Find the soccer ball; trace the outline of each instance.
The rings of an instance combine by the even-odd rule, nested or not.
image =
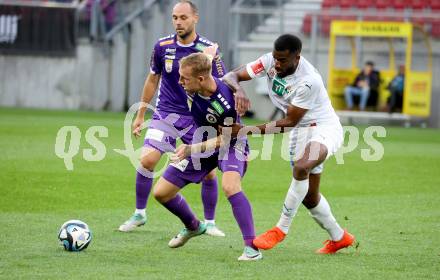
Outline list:
[[[70,251],[81,251],[87,248],[90,243],[92,238],[92,234],[87,224],[79,220],[69,220],[62,225],[59,231],[58,238],[65,250]]]

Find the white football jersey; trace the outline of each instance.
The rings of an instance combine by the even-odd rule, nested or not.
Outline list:
[[[321,77],[317,70],[305,58],[301,56],[297,68],[294,73],[284,78],[279,78],[276,72],[274,59],[271,53],[267,53],[255,61],[247,64],[246,69],[251,78],[260,77],[266,75],[269,93],[270,98],[274,105],[286,113],[288,106],[293,105],[308,110],[297,126],[309,126],[314,123],[319,124],[330,124],[339,123],[339,119],[334,110],[331,104],[328,94]]]

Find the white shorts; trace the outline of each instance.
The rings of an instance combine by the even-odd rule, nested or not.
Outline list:
[[[306,145],[311,142],[317,142],[326,146],[328,151],[326,159],[335,154],[342,145],[343,143],[343,129],[340,123],[330,124],[305,127],[295,127],[290,133],[290,139],[289,150],[291,165],[293,166],[295,161],[301,158],[304,152]],[[310,170],[312,174],[319,174],[323,172],[324,162]],[[316,149],[316,153],[312,152],[310,156],[318,156],[320,150]]]

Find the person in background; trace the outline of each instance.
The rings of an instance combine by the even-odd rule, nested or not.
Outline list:
[[[359,106],[359,110],[363,111],[365,110],[368,100],[370,96],[373,92],[377,94],[378,89],[380,84],[380,76],[379,72],[374,69],[374,63],[371,61],[367,61],[364,66],[363,70],[357,75],[354,82],[351,86],[347,86],[344,91],[346,104],[348,110],[352,110],[354,106],[353,96],[360,96]]]
[[[388,111],[389,113],[393,113],[397,108],[400,112],[402,111],[403,103],[404,82],[405,70],[405,66],[400,64],[397,75],[394,77],[387,87],[390,92],[390,96],[388,100]]]

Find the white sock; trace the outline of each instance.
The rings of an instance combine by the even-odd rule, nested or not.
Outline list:
[[[317,223],[324,229],[328,232],[330,236],[333,241],[338,241],[342,239],[344,232],[337,222],[332,213],[329,205],[325,197],[321,194],[320,200],[317,206],[309,210],[310,214]]]
[[[211,224],[214,224],[215,226],[215,220],[206,220],[205,218],[205,224],[209,224],[207,223]]]
[[[135,210],[135,214],[140,214],[145,217],[146,215],[146,209],[145,208],[143,209],[137,209]]]
[[[282,211],[281,216],[276,226],[281,229],[286,235],[288,232],[294,216],[296,215],[298,209],[305,197],[308,191],[309,185],[309,179],[299,181],[293,178],[289,189],[286,196]]]

